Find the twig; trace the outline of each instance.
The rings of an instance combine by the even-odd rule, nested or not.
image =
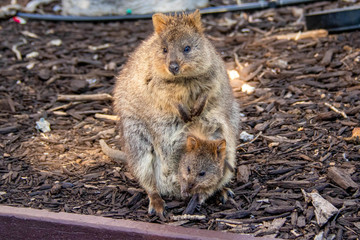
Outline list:
[[[87,110],[85,111],[77,111],[74,113],[81,115],[85,115],[98,114],[105,111],[101,110]]]
[[[237,56],[236,52],[234,52],[234,59],[237,66],[239,70],[240,71],[241,71],[243,67],[239,61],[238,54]]]
[[[68,114],[66,112],[62,111],[53,111],[52,113],[57,116],[68,116]]]
[[[243,222],[235,220],[226,219],[222,219],[219,218],[215,219],[215,222],[220,222],[225,223],[238,225],[242,225],[243,223]]]
[[[262,132],[261,130],[255,137],[255,138],[248,142],[242,143],[244,144],[240,144],[237,146],[237,150],[238,149],[254,142],[255,141],[261,136]]]
[[[69,102],[71,103],[67,103],[67,104],[56,107],[54,107],[48,110],[50,112],[58,111],[59,110],[63,109],[67,109],[72,106],[74,106],[80,104],[80,102]]]
[[[45,84],[48,85],[49,85],[57,80],[60,76],[59,75],[55,75],[53,76],[49,79],[47,80]]]
[[[259,33],[263,35],[266,35],[267,33],[267,32],[260,29],[256,27],[248,26],[246,27],[249,28],[249,29],[254,31],[255,32]]]
[[[100,94],[93,94],[75,95],[58,95],[57,101],[58,100],[59,101],[108,101],[113,99],[111,95],[104,93]]]
[[[348,59],[350,58],[354,58],[358,56],[360,53],[360,51],[355,51],[355,52],[348,55],[341,59],[340,61],[343,62]]]
[[[111,115],[96,113],[95,116],[95,118],[108,120],[115,121],[119,121],[120,118],[119,117],[115,115]]]
[[[219,37],[215,37],[211,35],[207,34],[207,36],[206,34],[207,38],[211,39],[209,40],[218,41],[224,41],[224,38]]]
[[[224,219],[220,219],[218,218],[214,220],[217,222],[221,222],[225,223],[241,225],[242,224],[257,223],[265,221],[273,220],[274,219],[286,217],[290,215],[292,213],[288,212],[287,212],[282,214],[265,217],[261,217],[256,219],[246,219],[240,220]]]
[[[318,29],[320,30],[315,30],[303,32],[293,33],[282,35],[275,36],[277,40],[287,39],[288,40],[295,40],[295,41],[308,38],[320,38],[325,37],[328,35],[328,31],[323,29]]]
[[[261,39],[258,42],[260,43],[265,41],[278,40],[293,40],[297,41],[302,39],[311,38],[318,38],[327,37],[328,33],[328,31],[323,29],[321,29],[317,30],[308,31],[304,32],[292,33],[282,35],[272,36]]]
[[[249,102],[245,103],[242,104],[242,107],[246,107],[252,105],[256,103],[265,101],[270,98],[273,94],[274,93],[268,92],[264,95],[263,95],[256,99]]]
[[[332,155],[332,154],[333,153],[329,152],[318,160],[321,162],[323,162],[330,158]]]
[[[11,49],[15,54],[18,60],[22,60],[22,56],[21,52],[16,48],[20,46],[21,46],[27,43],[27,41],[23,39],[23,41],[19,43],[14,44]]]
[[[183,214],[185,215],[173,216],[170,218],[175,221],[190,220],[205,220],[206,218],[206,216],[204,215],[197,215]]]
[[[114,135],[115,131],[115,128],[109,128],[111,129],[104,130],[98,133],[97,134],[90,137],[84,138],[79,141],[85,142],[86,141],[90,141],[100,138],[105,137],[107,135]]]
[[[344,226],[344,227],[355,234],[359,234],[358,233],[349,227],[348,226]]]
[[[25,36],[37,39],[39,38],[39,36],[31,32],[27,31],[21,31],[21,33]]]
[[[67,166],[63,166],[62,168],[63,172],[64,173],[68,175],[73,176],[77,174],[72,172],[71,172],[65,167]]]
[[[5,134],[18,131],[19,127],[20,126],[16,124],[16,125],[5,127],[0,128],[0,134]]]
[[[342,115],[346,120],[348,117],[344,111],[341,111],[336,108],[330,104],[328,103],[324,103],[325,105],[335,112]]]
[[[263,66],[262,63],[258,68],[249,75],[244,79],[242,80],[246,81],[250,81],[251,80],[262,70]]]

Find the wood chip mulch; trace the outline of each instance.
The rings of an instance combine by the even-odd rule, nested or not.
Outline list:
[[[302,35],[306,33],[303,13],[352,5],[351,1],[338,0],[244,13],[237,12],[202,16],[206,33],[221,54],[229,70],[236,70],[240,75],[231,81],[242,111],[241,131],[243,140],[239,140],[236,174],[230,185],[236,196],[223,205],[215,195],[191,216],[182,215],[189,202],[165,197],[168,209],[166,222],[147,214],[148,198],[123,164],[112,161],[101,152],[99,140],[104,139],[112,146],[118,146],[116,122],[106,117],[113,114],[110,100],[89,99],[85,101],[58,101],[58,95],[111,94],[116,75],[136,46],[152,32],[152,20],[100,23],[75,23],[28,21],[24,26],[7,19],[0,22],[0,204],[100,216],[240,233],[250,233],[256,236],[274,236],[285,239],[351,239],[359,239],[360,231],[360,78],[360,32],[356,31],[329,35],[317,32],[310,36]],[[51,132],[43,133],[35,128],[41,117],[50,122]]]

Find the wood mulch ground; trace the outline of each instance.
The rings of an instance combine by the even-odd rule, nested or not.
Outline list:
[[[360,147],[359,143],[360,111],[360,32],[356,31],[325,36],[317,34],[311,37],[301,35],[305,28],[302,11],[306,12],[352,5],[341,0],[244,13],[237,12],[202,16],[206,33],[221,54],[229,70],[237,70],[241,76],[232,81],[243,115],[241,123],[242,131],[252,135],[253,140],[239,140],[237,173],[230,185],[236,196],[225,204],[221,204],[216,196],[208,200],[199,210],[195,210],[193,219],[175,219],[187,208],[187,202],[165,197],[169,211],[166,222],[147,214],[148,199],[146,195],[123,165],[112,161],[101,152],[98,139],[105,139],[110,145],[118,146],[116,122],[102,116],[112,114],[111,100],[59,101],[57,96],[65,94],[86,94],[111,93],[115,80],[114,76],[120,70],[134,48],[152,32],[152,20],[100,23],[74,23],[29,21],[22,26],[11,20],[0,20],[0,204],[126,219],[196,228],[254,234],[258,236],[276,236],[280,238],[314,239],[359,239],[360,231]],[[51,131],[44,134],[34,127],[41,117],[50,123]],[[317,215],[327,203],[331,203],[329,218]],[[280,37],[295,32],[294,40]],[[246,93],[244,83],[251,86]]]

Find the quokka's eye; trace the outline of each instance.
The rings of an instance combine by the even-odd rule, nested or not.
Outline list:
[[[163,48],[163,53],[167,53],[168,52],[167,48]]]
[[[185,54],[186,53],[190,52],[191,48],[190,46],[186,46],[184,49]]]
[[[192,172],[191,171],[189,165],[187,168],[188,173]]]
[[[201,176],[201,177],[206,175],[206,172],[205,171],[202,171],[197,175]]]

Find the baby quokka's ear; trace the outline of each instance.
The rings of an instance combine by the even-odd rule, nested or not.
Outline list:
[[[199,145],[197,138],[193,136],[188,136],[187,138],[186,147],[186,151],[189,152],[193,151],[197,149]]]
[[[153,25],[154,25],[155,32],[159,34],[165,29],[170,17],[165,15],[166,14],[159,13],[157,13],[152,16]]]
[[[215,152],[217,159],[220,163],[220,165],[223,165],[225,160],[226,154],[226,141],[225,139],[221,139],[221,140],[216,141],[216,147]]]

